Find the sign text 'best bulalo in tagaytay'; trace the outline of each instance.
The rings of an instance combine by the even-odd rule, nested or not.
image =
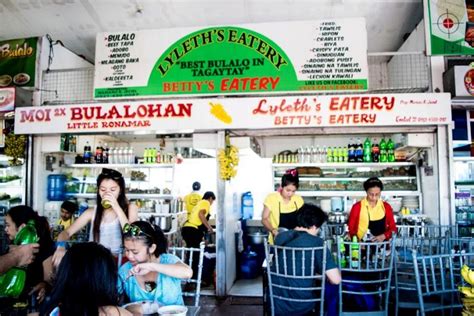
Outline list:
[[[349,90],[364,91],[368,88],[367,45],[365,20],[361,18],[331,20],[253,24],[230,26],[220,26],[201,28],[186,28],[155,30],[119,33],[102,33],[97,36],[94,90],[95,99],[161,96],[236,94],[287,92],[303,92]]]
[[[23,107],[15,109],[15,134],[39,134],[113,132],[127,131],[170,132],[182,130],[263,129],[270,128],[319,127],[426,125],[445,125],[451,123],[450,95],[445,93],[433,94],[408,94],[312,96],[304,95],[297,96],[232,98],[216,99],[148,100],[66,105],[61,106]]]

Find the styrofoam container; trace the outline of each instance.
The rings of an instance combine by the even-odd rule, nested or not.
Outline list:
[[[179,305],[170,305],[168,306],[163,306],[158,309],[158,314],[164,316],[186,316],[188,310],[187,307]]]

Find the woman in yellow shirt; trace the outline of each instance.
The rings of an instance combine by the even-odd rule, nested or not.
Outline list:
[[[281,181],[281,190],[269,194],[264,201],[264,208],[262,218],[262,223],[266,229],[270,232],[269,241],[271,244],[278,233],[278,228],[283,227],[288,229],[292,229],[296,227],[296,219],[297,211],[304,203],[303,198],[295,193],[299,185],[299,179],[296,169],[291,169],[284,174]]]

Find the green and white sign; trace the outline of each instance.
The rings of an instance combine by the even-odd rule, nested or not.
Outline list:
[[[294,92],[337,91],[345,90],[363,91],[368,89],[367,42],[365,21],[362,17],[349,19],[257,24],[234,26],[219,26],[196,29],[195,28],[154,30],[120,33],[102,33],[97,36],[94,97],[98,99],[162,96],[237,94]]]
[[[37,44],[38,40],[37,36],[32,38],[7,40],[5,41],[0,41],[0,88],[12,86],[27,87],[35,87],[35,75],[37,51]]]
[[[474,0],[425,0],[425,25],[427,37],[427,50],[429,55],[470,55],[474,54]]]

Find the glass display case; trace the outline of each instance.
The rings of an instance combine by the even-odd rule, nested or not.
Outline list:
[[[395,162],[393,163],[329,163],[307,164],[273,164],[273,175],[275,190],[280,186],[281,178],[286,170],[293,168],[297,169],[299,176],[299,187],[298,194],[302,196],[307,200],[315,202],[323,207],[328,198],[341,197],[344,202],[341,211],[349,211],[353,201],[367,195],[363,188],[363,182],[372,177],[377,177],[384,183],[384,189],[381,196],[385,199],[392,199],[392,206],[397,213],[401,207],[408,207],[414,212],[421,212],[421,197],[420,186],[417,167],[414,163],[408,162]],[[326,211],[335,211],[334,209],[329,210],[322,208]],[[330,202],[334,206],[334,200]]]
[[[458,227],[458,234],[463,237],[474,237],[474,200],[473,202],[474,194],[474,157],[455,157],[454,160],[455,188],[455,205],[456,223]]]
[[[14,166],[10,166],[8,162],[9,157],[0,154],[0,217],[3,221],[4,213],[11,207],[16,205],[25,204],[25,176],[26,169],[24,164]]]

